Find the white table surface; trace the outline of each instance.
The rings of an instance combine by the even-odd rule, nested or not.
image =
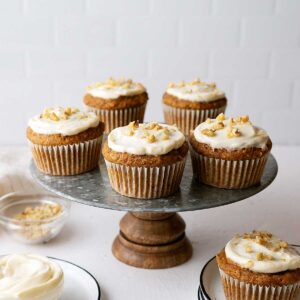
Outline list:
[[[254,229],[263,229],[271,231],[292,243],[300,244],[300,147],[275,147],[272,151],[279,163],[279,173],[274,183],[264,191],[259,194],[241,202],[226,206],[207,210],[182,213],[187,225],[187,234],[193,244],[194,254],[191,260],[181,266],[164,270],[147,270],[130,267],[116,260],[111,253],[111,244],[118,231],[118,223],[124,213],[74,204],[72,208],[71,216],[68,223],[59,237],[45,245],[32,246],[24,245],[14,241],[1,230],[0,235],[1,253],[24,252],[33,252],[65,259],[80,265],[92,272],[100,283],[104,300],[118,300],[122,299],[139,300],[159,299],[164,300],[178,300],[197,299],[197,291],[199,283],[199,275],[203,264],[217,252],[235,233],[248,231]],[[26,147],[0,147],[0,195],[13,191],[29,191],[41,189],[32,180],[28,170],[30,154]]]

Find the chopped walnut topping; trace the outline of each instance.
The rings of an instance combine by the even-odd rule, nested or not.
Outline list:
[[[215,134],[215,130],[213,129],[205,129],[201,130],[201,132],[202,134],[210,137],[213,137],[217,134]]]
[[[49,118],[53,121],[59,121],[59,117],[55,114],[57,113],[52,112],[49,116]]]
[[[224,121],[225,120],[225,116],[224,113],[220,113],[216,118],[217,121]]]
[[[235,118],[230,118],[229,123],[229,127],[233,127],[236,123],[234,119]]]
[[[206,123],[210,124],[212,122],[210,118],[207,118]]]
[[[180,81],[178,85],[178,87],[184,87],[186,83],[184,82],[186,81]]]
[[[159,130],[163,129],[163,127],[157,123],[153,122],[148,124],[145,126],[146,131],[147,130]]]
[[[216,88],[216,83],[214,82],[212,83],[211,83],[208,85],[212,88]]]
[[[160,139],[165,140],[169,140],[169,135],[163,134],[162,138]]]
[[[147,137],[147,141],[150,143],[154,143],[156,141],[156,137],[154,135],[150,135]]]
[[[131,129],[129,129],[127,133],[129,137],[130,136],[133,136],[134,135],[134,131]]]
[[[168,88],[172,88],[176,87],[175,83],[171,82],[168,84]]]
[[[228,138],[240,137],[242,135],[239,129],[235,128],[229,128],[227,135]]]
[[[241,124],[248,123],[249,121],[249,116],[245,115],[247,116],[242,116],[235,118],[235,122]]]
[[[246,265],[246,268],[250,268],[254,266],[254,262],[251,260],[249,260]]]
[[[250,245],[246,245],[245,247],[245,251],[248,253],[253,253],[253,250],[251,246]]]
[[[288,247],[288,243],[284,241],[281,241],[279,244],[280,248],[287,249]]]
[[[128,126],[130,129],[135,130],[139,128],[139,121],[132,121],[134,122],[130,122]]]
[[[125,80],[127,79],[122,78],[118,80],[111,77],[104,82],[97,82],[92,84],[87,87],[87,90],[90,90],[96,88],[100,88],[111,89],[117,87],[122,87],[128,89],[134,86],[136,86],[143,90],[145,89],[143,85],[139,83],[134,83],[131,79]]]
[[[163,131],[164,134],[169,135],[170,134],[170,130],[168,128],[164,128]]]
[[[259,253],[256,253],[256,258],[258,261],[273,260],[275,259],[271,256],[265,254],[261,252],[257,252]]]
[[[212,129],[217,130],[223,129],[225,126],[223,122],[219,122],[215,124],[212,126]]]
[[[72,108],[71,107],[67,107],[64,112],[66,115],[70,116],[72,113]]]
[[[62,212],[62,208],[60,204],[46,204],[42,205],[33,207],[29,206],[25,208],[25,210],[19,213],[14,216],[14,219],[22,221],[29,220],[34,220],[41,221],[46,219],[50,219],[56,216]]]
[[[201,83],[201,80],[199,78],[195,78],[191,83],[191,85],[197,85]]]

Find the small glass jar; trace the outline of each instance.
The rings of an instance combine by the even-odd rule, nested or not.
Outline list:
[[[54,195],[38,193],[38,194],[16,192],[5,195],[0,198],[0,222],[7,233],[17,240],[27,244],[35,244],[46,243],[58,235],[61,231],[65,224],[70,212],[71,202],[67,200],[58,197]],[[23,212],[26,208],[30,207],[32,208],[43,205],[47,205],[48,204],[57,204],[61,206],[61,211],[53,217],[46,219],[38,220],[18,219],[14,216]]]

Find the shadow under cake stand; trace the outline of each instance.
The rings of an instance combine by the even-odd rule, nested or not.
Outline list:
[[[91,206],[129,212],[120,220],[120,232],[113,242],[112,251],[115,257],[124,263],[136,267],[150,269],[167,268],[182,264],[192,256],[192,246],[185,234],[185,222],[177,212],[206,209],[229,204],[251,197],[266,188],[275,179],[278,169],[275,158],[270,155],[260,184],[251,188],[238,190],[228,190],[216,188],[197,183],[193,179],[191,160],[188,158],[179,192],[166,198],[148,200],[124,197],[111,189],[104,160],[100,162],[100,168],[84,174],[73,176],[49,176],[40,172],[32,161],[30,166],[31,172],[36,181],[48,190],[67,199]]]

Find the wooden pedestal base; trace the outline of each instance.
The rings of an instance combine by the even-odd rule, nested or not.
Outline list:
[[[192,248],[191,244],[185,235],[185,224],[182,218],[176,213],[128,213],[121,219],[120,226],[120,232],[113,243],[112,252],[116,258],[126,264],[140,268],[153,269],[169,268],[186,262],[192,255]]]

